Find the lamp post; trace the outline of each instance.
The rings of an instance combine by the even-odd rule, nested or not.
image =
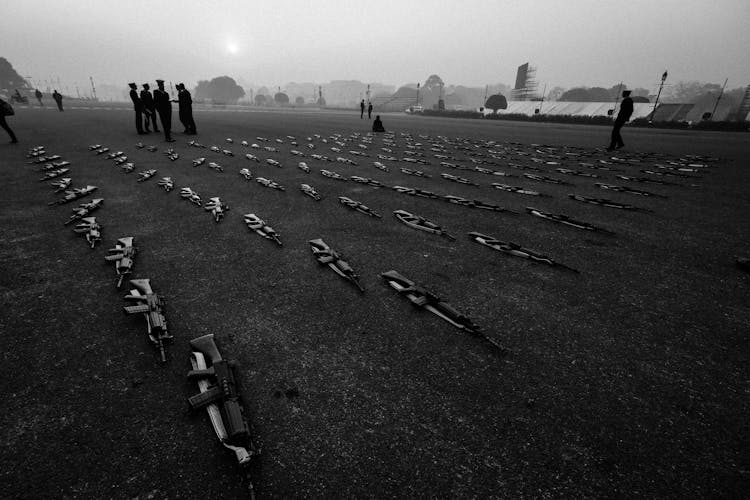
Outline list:
[[[658,104],[659,98],[668,75],[668,73],[665,69],[665,72],[663,73],[659,89],[654,103],[654,107],[649,118],[649,122],[650,124],[653,120],[654,115]]]

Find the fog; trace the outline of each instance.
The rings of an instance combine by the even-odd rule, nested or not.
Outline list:
[[[750,32],[747,28],[750,6],[748,0],[637,0],[626,2],[604,0],[546,1],[542,0],[453,2],[441,0],[425,0],[364,2],[357,0],[316,2],[289,0],[271,2],[143,1],[31,1],[6,3],[0,21],[0,56],[7,58],[18,72],[38,85],[59,79],[62,85],[88,87],[89,75],[102,84],[122,85],[161,78],[194,86],[197,81],[228,74],[244,85],[284,86],[287,82],[323,82],[348,79],[396,85],[419,81],[438,73],[447,84],[478,86],[500,82],[513,84],[517,67],[527,61],[538,68],[537,80],[548,87],[609,86],[618,81],[653,89],[666,68],[672,81],[689,80],[720,82],[728,77],[730,88],[750,84]]]

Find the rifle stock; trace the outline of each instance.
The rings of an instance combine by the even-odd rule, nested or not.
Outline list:
[[[198,351],[210,358],[212,363],[216,363],[223,360],[214,340],[214,334],[208,334],[201,337],[191,340],[190,344],[193,349]]]

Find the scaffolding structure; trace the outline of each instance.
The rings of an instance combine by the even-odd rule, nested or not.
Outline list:
[[[748,85],[745,90],[745,92],[738,111],[736,118],[739,121],[743,121],[748,120],[748,116],[750,115],[750,85]]]
[[[515,86],[511,91],[511,99],[514,101],[528,101],[538,99],[538,83],[535,77],[537,68],[530,66],[528,62],[518,67]]]

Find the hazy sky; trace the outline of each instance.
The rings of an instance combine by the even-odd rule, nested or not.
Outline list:
[[[425,80],[431,73],[439,74],[446,83],[476,86],[500,82],[513,85],[517,67],[527,61],[537,67],[540,86],[609,86],[622,80],[633,86],[655,87],[665,69],[669,70],[669,81],[692,80],[723,83],[728,76],[730,89],[750,84],[750,0],[423,0],[307,0],[242,1],[104,0],[4,0],[0,24],[0,56],[6,57],[22,76],[31,76],[36,82],[59,76],[64,84],[88,86],[88,76],[100,83],[146,82],[159,78],[194,85],[197,80],[223,75],[273,87],[289,82],[324,82],[341,78],[398,85]]]

